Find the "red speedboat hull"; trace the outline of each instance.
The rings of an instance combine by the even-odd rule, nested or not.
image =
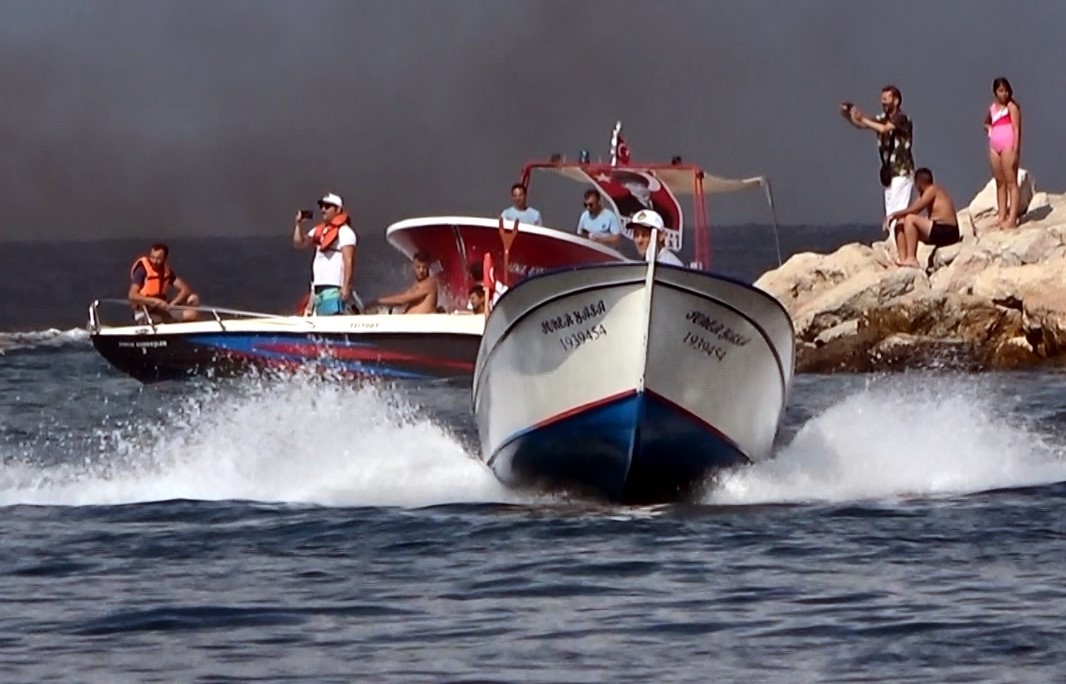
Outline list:
[[[498,219],[463,217],[430,217],[401,221],[389,227],[386,233],[388,241],[409,258],[419,251],[429,255],[438,278],[445,290],[445,300],[453,306],[465,307],[469,287],[475,283],[469,272],[471,264],[481,264],[485,253],[491,253],[498,272],[503,270],[503,245],[498,229]],[[520,224],[518,233],[509,251],[507,284],[513,284],[527,277],[554,269],[603,263],[629,261],[620,252],[575,235],[546,227]]]

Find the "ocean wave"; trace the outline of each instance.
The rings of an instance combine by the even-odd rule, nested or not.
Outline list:
[[[46,330],[19,332],[0,332],[0,355],[17,350],[22,350],[44,348],[54,348],[83,345],[89,338],[88,331],[82,328],[75,328],[64,330],[52,328]]]
[[[0,505],[109,505],[182,499],[211,501],[234,500],[347,507],[356,506],[418,507],[455,503],[505,503],[515,500],[481,461],[469,454],[460,439],[388,388],[371,385],[361,387],[295,378],[288,381],[258,381],[243,383],[239,393],[209,387],[153,420],[144,416],[97,431],[93,444],[67,444],[63,463],[41,464],[30,455],[0,462]]]
[[[748,504],[895,500],[964,495],[1003,489],[1053,484],[1066,481],[1066,459],[1061,437],[1044,433],[1036,421],[1028,421],[1009,408],[1007,399],[972,377],[901,376],[875,383],[840,400],[804,424],[790,443],[769,460],[725,475],[707,496],[708,504]]]

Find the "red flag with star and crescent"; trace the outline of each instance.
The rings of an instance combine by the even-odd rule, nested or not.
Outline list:
[[[628,165],[630,162],[630,155],[628,146],[620,132],[617,136],[616,157],[616,161],[618,165]]]

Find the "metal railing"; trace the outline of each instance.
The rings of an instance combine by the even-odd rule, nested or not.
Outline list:
[[[141,326],[148,326],[153,333],[157,332],[157,327],[161,323],[154,320],[150,310],[144,305],[134,308],[127,299],[97,299],[90,304],[88,313],[89,317],[88,326],[89,332],[95,333],[106,327],[119,327],[121,326],[106,326],[102,324],[99,312],[100,305],[120,305],[128,312],[140,313],[143,320],[134,319],[120,327]],[[197,306],[173,305],[168,307],[168,311],[173,312],[195,311],[199,313],[206,313],[210,315],[222,331],[226,330],[224,317],[231,318],[259,318],[292,320],[302,318],[297,316],[273,314],[220,307],[201,305]],[[194,322],[179,319],[165,324]]]

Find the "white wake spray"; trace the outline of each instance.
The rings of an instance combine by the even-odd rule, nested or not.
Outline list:
[[[848,396],[807,422],[774,459],[722,477],[718,487],[706,496],[707,503],[722,504],[889,499],[960,494],[1066,481],[1066,465],[1062,447],[1036,429],[1007,418],[995,395],[974,378],[952,379],[923,376],[895,378]]]
[[[160,423],[141,421],[99,435],[99,447],[71,462],[46,467],[19,459],[0,465],[0,505],[27,504],[66,505],[119,504],[176,499],[209,500],[246,500],[344,506],[419,506],[463,502],[505,502],[513,498],[486,466],[466,453],[458,439],[384,390],[296,379],[290,381],[253,383],[255,389],[239,393],[213,392],[167,413]]]

